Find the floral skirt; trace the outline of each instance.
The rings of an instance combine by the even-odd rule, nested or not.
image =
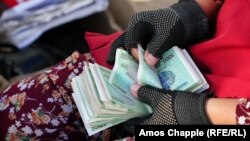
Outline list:
[[[76,75],[82,72],[83,62],[85,60],[92,59],[87,55],[81,55],[76,52],[69,57],[44,72],[27,78],[15,83],[1,93],[0,94],[0,140],[9,140],[14,141],[18,140],[22,141],[31,140],[71,140],[75,141],[80,140],[113,140],[127,136],[121,125],[103,131],[90,137],[85,130],[82,120],[72,97],[71,79]]]

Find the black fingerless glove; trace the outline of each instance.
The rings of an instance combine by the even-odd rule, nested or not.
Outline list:
[[[134,125],[207,125],[211,124],[206,114],[205,109],[205,104],[206,98],[211,94],[207,93],[200,93],[202,94],[179,91],[168,91],[154,88],[150,86],[142,86],[138,91],[138,98],[141,102],[145,103],[152,107],[153,112],[150,116],[146,117],[141,117],[132,119],[124,123],[124,127],[128,132],[133,133],[134,131]]]
[[[199,125],[210,124],[205,112],[205,101],[208,95],[209,94],[200,94],[181,91],[170,91],[162,90],[147,86],[143,86],[145,87],[141,87],[138,91],[138,99],[143,102],[151,106],[153,110],[153,114],[141,123],[141,124],[150,125],[175,125],[179,124],[184,125]]]
[[[118,47],[125,47],[129,52],[131,47],[137,47],[137,43],[141,43],[143,47],[144,47],[153,55],[158,58],[161,58],[163,53],[171,47],[175,45],[182,47],[189,43],[200,40],[207,36],[208,30],[208,19],[198,4],[193,0],[181,0],[180,2],[169,7],[169,8],[150,11],[146,11],[138,13],[133,16],[129,25],[126,31],[119,37],[115,40],[111,47],[111,49],[107,59],[108,64],[113,64],[115,60],[115,52]]]

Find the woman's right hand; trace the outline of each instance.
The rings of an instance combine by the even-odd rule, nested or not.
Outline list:
[[[195,0],[181,0],[180,2],[173,5],[167,8],[149,11],[145,11],[137,13],[133,16],[129,25],[125,32],[116,39],[113,43],[107,59],[108,64],[114,64],[115,58],[116,48],[123,47],[133,55],[136,56],[136,51],[131,51],[135,48],[137,48],[137,44],[139,43],[143,46],[146,51],[145,58],[146,62],[150,65],[154,65],[162,55],[166,51],[170,48],[175,45],[181,47],[187,43],[204,38],[207,34],[208,28],[208,19],[203,11]]]

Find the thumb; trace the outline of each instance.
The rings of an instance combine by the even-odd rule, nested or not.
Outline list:
[[[138,98],[137,93],[139,89],[139,88],[142,86],[136,83],[135,83],[131,85],[130,88],[131,93],[137,100]]]
[[[149,86],[142,86],[136,83],[132,85],[131,84],[130,90],[133,96],[142,102],[148,104],[148,105],[152,105],[152,104],[157,96],[158,96],[157,91],[157,89],[152,88]]]
[[[148,65],[153,66],[158,62],[159,58],[157,58],[150,53],[149,53],[147,49],[144,56],[146,62],[147,62]]]
[[[123,33],[123,34],[118,37],[118,38],[114,40],[110,48],[109,54],[108,55],[106,59],[106,61],[109,65],[113,65],[115,62],[116,52],[117,48],[124,47],[124,39],[126,32]]]

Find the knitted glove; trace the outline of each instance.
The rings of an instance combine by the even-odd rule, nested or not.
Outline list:
[[[115,60],[115,55],[117,47],[123,47],[129,51],[133,47],[137,47],[137,44],[140,43],[153,55],[158,58],[161,58],[162,54],[171,47],[175,45],[182,46],[187,43],[202,39],[207,36],[208,28],[208,19],[202,10],[197,3],[193,0],[181,0],[180,2],[173,5],[168,8],[150,11],[145,11],[135,14],[132,18],[128,27],[126,31],[113,42],[112,46],[106,61],[110,64],[113,64]]]
[[[205,102],[208,95],[207,93],[200,94],[181,91],[169,91],[158,89],[148,86],[144,86],[139,88],[138,93],[138,99],[143,102],[151,106],[153,111],[153,112],[149,117],[143,118],[133,119],[127,122],[125,122],[125,126],[128,131],[133,132],[134,124],[145,125],[179,125],[177,124],[184,125],[205,125],[210,124],[205,112]]]

